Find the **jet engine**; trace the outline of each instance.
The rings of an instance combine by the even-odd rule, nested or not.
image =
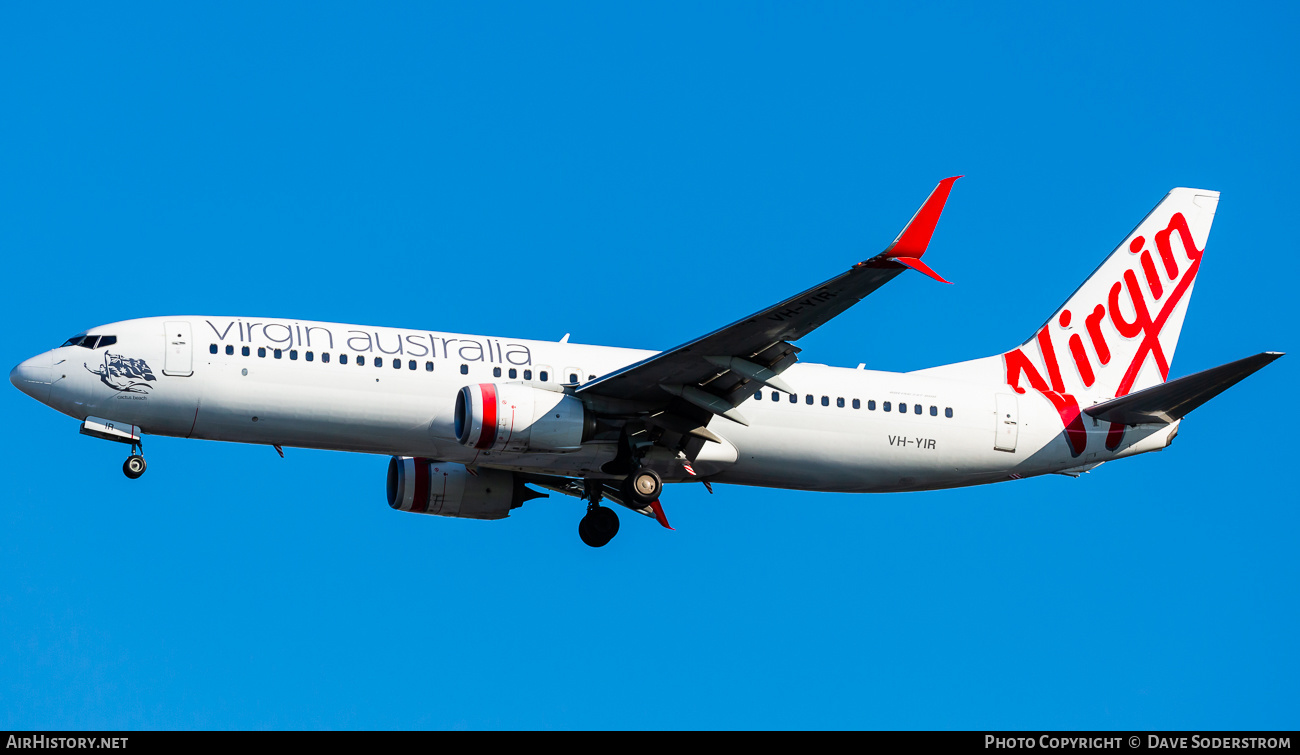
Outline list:
[[[450,517],[481,519],[501,519],[529,499],[547,496],[529,489],[511,472],[489,469],[478,469],[473,475],[461,464],[447,463],[420,458],[394,456],[390,460],[387,482],[387,496],[390,507],[398,510]]]
[[[476,449],[521,452],[560,452],[577,450],[594,433],[595,421],[587,413],[581,400],[571,395],[533,388],[525,385],[484,383],[463,387],[457,397],[454,418],[455,432],[460,443]]]

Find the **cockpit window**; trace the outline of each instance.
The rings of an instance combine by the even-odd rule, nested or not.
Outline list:
[[[115,344],[117,340],[115,336],[85,335],[72,337],[62,344],[60,348],[71,346],[79,346],[90,349],[100,348]]]

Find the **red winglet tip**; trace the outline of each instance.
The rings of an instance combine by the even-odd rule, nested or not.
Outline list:
[[[897,258],[905,257],[918,258],[922,256],[927,248],[954,182],[963,176],[954,176],[942,180],[885,253]]]
[[[942,283],[952,285],[951,281],[944,279],[918,258],[908,257],[903,257],[899,258],[894,258],[894,260],[928,276]]]
[[[656,499],[649,504],[652,509],[656,519],[664,528],[676,531],[669,524],[664,513],[660,502]]]

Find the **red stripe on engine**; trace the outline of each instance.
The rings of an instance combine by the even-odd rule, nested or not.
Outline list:
[[[497,403],[497,393],[494,385],[488,384],[480,385],[483,409],[482,416],[482,428],[479,440],[474,447],[478,449],[487,449],[492,447],[496,439],[498,410]]]
[[[429,502],[429,463],[427,459],[417,458],[412,460],[414,473],[413,498],[410,511],[414,513],[427,513]]]

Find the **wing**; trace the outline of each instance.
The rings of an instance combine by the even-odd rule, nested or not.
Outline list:
[[[818,328],[910,267],[947,283],[921,261],[953,184],[959,176],[942,180],[897,238],[884,251],[832,279],[713,332],[582,385],[576,392],[605,412],[642,414],[649,425],[709,440],[719,440],[705,428],[714,414],[745,425],[748,422],[735,408],[762,386],[792,393],[778,375],[796,361],[799,349],[791,343]]]

